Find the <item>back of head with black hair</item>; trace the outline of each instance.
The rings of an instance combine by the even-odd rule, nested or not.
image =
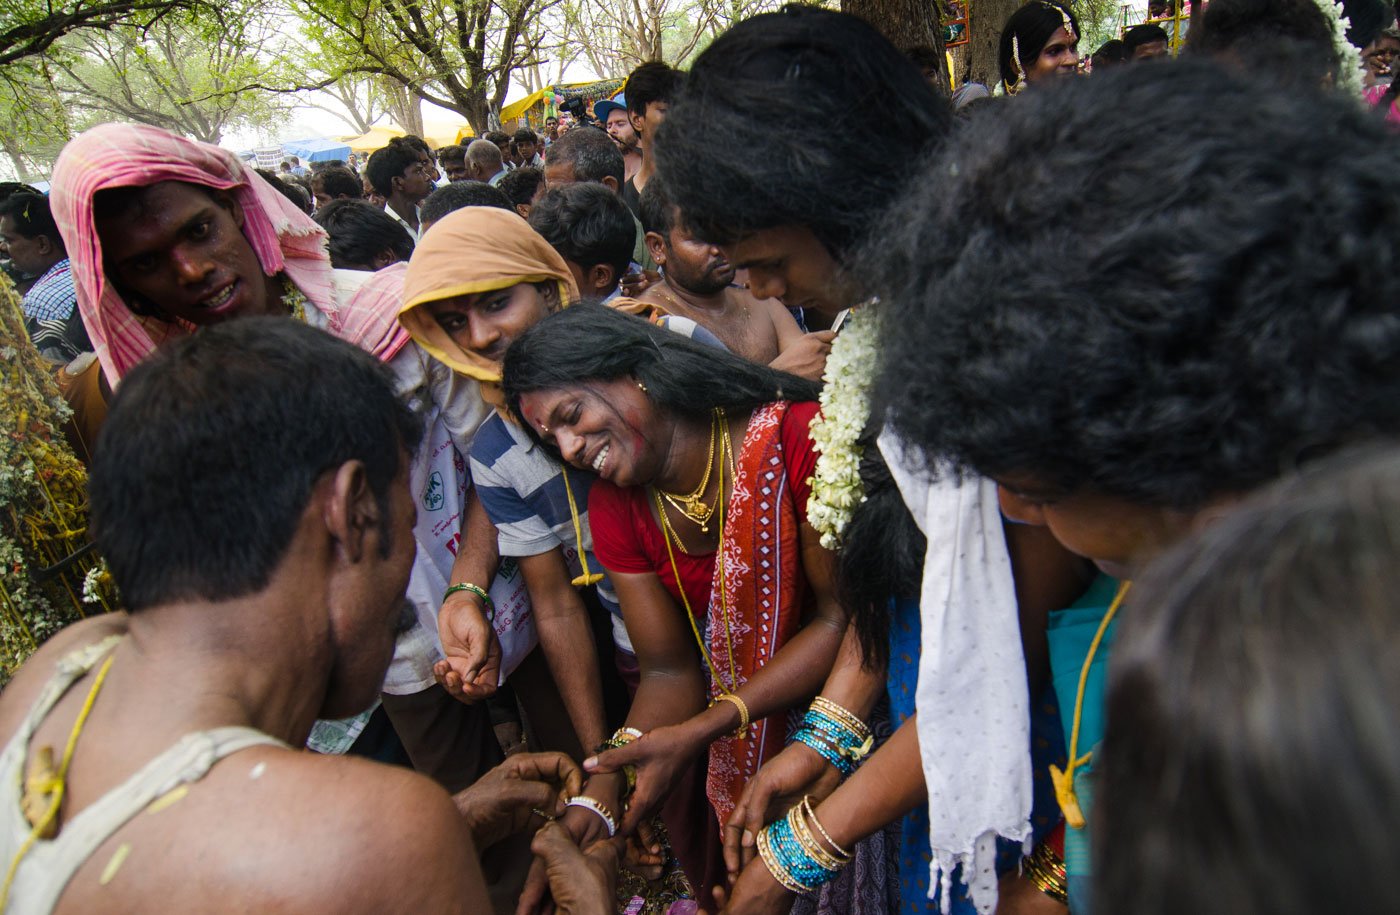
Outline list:
[[[652,177],[641,192],[638,216],[645,232],[658,234],[667,239],[675,225],[675,207],[665,187],[664,181],[658,175]]]
[[[1191,30],[1188,46],[1190,52],[1210,55],[1237,65],[1246,71],[1267,73],[1291,85],[1314,88],[1338,72],[1339,60],[1333,41],[1331,25],[1314,0],[1215,0],[1205,8],[1198,28]]]
[[[1340,0],[1348,23],[1346,34],[1347,40],[1358,49],[1363,50],[1378,38],[1383,29],[1393,26],[1396,20],[1396,14],[1394,6],[1384,0]]]
[[[425,199],[420,208],[420,223],[425,225],[436,222],[451,212],[470,206],[488,206],[514,211],[514,207],[504,193],[497,188],[480,181],[469,180],[453,182],[434,191]]]
[[[420,159],[418,152],[415,148],[407,144],[390,142],[390,144],[372,153],[365,167],[365,173],[376,192],[387,199],[393,192],[393,179],[403,177],[407,169],[419,163]]]
[[[855,17],[818,8],[793,5],[743,21],[720,36],[697,58],[653,143],[659,173],[667,178],[669,193],[696,234],[715,243],[726,244],[757,230],[791,225],[807,227],[832,252],[842,258],[903,188],[908,166],[945,137],[953,123],[947,100],[937,95],[914,64],[871,26]]]
[[[43,194],[38,189],[30,185],[20,182],[5,181],[0,183],[0,203],[15,194],[22,193]]]
[[[776,400],[816,400],[820,385],[751,362],[654,325],[644,319],[601,305],[584,302],[549,316],[517,338],[505,355],[502,371],[503,387],[510,409],[520,417],[520,397],[526,393],[560,389],[588,382],[632,377],[644,384],[648,398],[676,414],[691,418],[707,418],[714,409],[749,410]],[[538,442],[535,429],[528,423],[521,423]]]
[[[992,478],[1026,480],[1048,493],[1095,492],[1137,504],[1194,511],[1223,494],[1246,492],[1278,476],[1282,469],[1363,436],[1400,432],[1400,345],[1400,273],[1394,267],[1400,208],[1376,204],[1400,198],[1400,152],[1384,125],[1346,99],[1259,83],[1203,61],[1179,61],[1169,67],[1125,67],[1019,99],[995,119],[973,120],[895,208],[867,254],[884,315],[883,371],[877,393],[896,429],[915,447]],[[1112,124],[1110,141],[1084,147],[1065,138],[1101,130]]]
[[[619,278],[627,271],[636,242],[636,230],[632,214],[618,195],[601,185],[592,183],[577,183],[549,189],[531,209],[528,223],[563,257],[580,265],[586,271],[594,265],[602,264],[614,267],[614,278]]]
[[[1009,17],[1001,33],[998,46],[999,73],[1004,84],[1009,87],[1015,86],[1021,75],[1029,71],[1054,33],[1063,26],[1067,18],[1076,37],[1080,34],[1078,21],[1067,5],[1049,0],[1028,0]],[[1013,50],[1018,50],[1019,72],[1013,62]]]
[[[1394,907],[1391,836],[1400,813],[1400,717],[1393,697],[1400,691],[1400,620],[1393,599],[1400,586],[1400,451],[1388,448],[1330,460],[1325,468],[1289,481],[1221,519],[1153,564],[1130,594],[1114,644],[1107,700],[1107,730],[1094,767],[1101,770],[1094,841],[1094,908],[1143,915],[1311,915],[1318,912],[1385,912]]]
[[[363,181],[345,166],[330,166],[313,175],[313,182],[319,182],[324,193],[334,199],[339,198],[346,198],[354,200],[362,199],[364,195]]]
[[[1124,62],[1127,56],[1124,42],[1119,39],[1109,39],[1092,54],[1092,60],[1095,66],[1102,67]]]
[[[406,147],[420,154],[425,154],[432,157],[432,149],[424,138],[411,134],[407,134],[403,136],[393,138],[389,141],[389,145],[397,145]]]
[[[625,179],[625,164],[621,153],[616,145],[604,131],[591,126],[581,126],[568,131],[545,150],[545,166],[572,165],[575,180],[579,182],[602,182],[604,178],[613,177],[617,187],[621,188]]]
[[[503,177],[498,185],[498,189],[508,198],[512,205],[532,204],[544,176],[541,169],[528,166],[524,166],[512,170]]]
[[[39,193],[26,193],[14,193],[0,203],[0,217],[8,217],[17,233],[27,238],[46,237],[60,250],[65,250],[64,242],[52,214],[49,198]]]
[[[641,64],[630,73],[625,83],[624,94],[629,114],[645,116],[648,105],[659,102],[670,105],[683,83],[684,74],[661,61],[649,61]]]
[[[1161,26],[1154,23],[1146,23],[1132,27],[1124,33],[1122,43],[1125,53],[1129,58],[1139,47],[1156,42],[1166,42],[1170,40],[1167,33]]]
[[[396,398],[388,371],[368,354],[323,332],[286,318],[262,317],[217,324],[162,348],[127,375],[116,393],[94,454],[89,482],[93,537],[108,563],[128,609],[134,612],[180,600],[229,600],[261,591],[282,561],[319,478],[352,459],[363,462],[369,485],[383,507],[387,532],[389,488],[404,467],[403,449],[415,450],[421,431],[416,417]]]
[[[260,168],[255,169],[256,173],[281,194],[301,209],[309,213],[313,210],[313,201],[309,192],[303,189],[300,184],[293,180],[294,176],[289,173],[279,175],[269,170]]]
[[[413,239],[404,227],[381,209],[363,200],[342,200],[333,201],[314,213],[313,218],[329,235],[329,250],[332,266],[339,269],[366,270],[376,269],[376,259],[386,251],[393,255],[395,260],[409,260],[415,247]]]

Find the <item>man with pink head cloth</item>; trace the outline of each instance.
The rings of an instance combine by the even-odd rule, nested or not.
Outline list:
[[[489,413],[476,382],[445,369],[413,343],[397,321],[405,265],[401,263],[375,273],[331,269],[324,230],[230,152],[144,125],[106,124],[83,133],[64,148],[54,171],[51,194],[55,218],[70,253],[79,306],[106,377],[113,383],[166,342],[220,322],[256,315],[286,315],[328,331],[376,355],[392,369],[399,395],[421,414],[428,435],[409,472],[418,504],[417,554],[407,596],[417,612],[416,625],[400,636],[384,688],[383,705],[417,767],[455,791],[465,787],[501,759],[484,706],[466,706],[448,696],[434,680],[432,665],[443,656],[435,622],[442,595],[450,580],[470,501],[465,460],[474,432]],[[360,733],[368,716],[319,726],[312,734],[313,748],[343,753]],[[493,635],[480,632],[473,647],[484,656]]]

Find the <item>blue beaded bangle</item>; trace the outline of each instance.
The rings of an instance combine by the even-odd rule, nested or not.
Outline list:
[[[834,741],[814,729],[803,726],[793,736],[793,740],[807,745],[820,755],[823,759],[835,767],[844,776],[848,776],[854,772],[855,768],[854,761],[840,752]]]
[[[829,881],[836,875],[837,870],[825,867],[803,848],[794,831],[789,818],[785,816],[769,826],[769,844],[778,864],[792,880],[810,891]]]

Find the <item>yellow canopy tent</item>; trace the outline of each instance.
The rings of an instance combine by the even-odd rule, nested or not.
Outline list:
[[[395,126],[375,126],[362,135],[342,139],[355,153],[369,153],[386,146],[391,139],[405,135],[405,131]]]
[[[406,132],[398,126],[393,124],[385,126],[376,126],[359,136],[345,138],[341,141],[345,143],[356,153],[370,153],[387,145],[392,138],[405,136]],[[423,137],[432,148],[436,149],[459,142],[461,138],[473,136],[470,126],[441,122],[425,122]]]

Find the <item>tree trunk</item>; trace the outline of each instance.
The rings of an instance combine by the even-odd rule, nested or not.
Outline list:
[[[387,107],[392,118],[406,133],[416,135],[421,137],[424,129],[420,98],[401,85],[386,81]]]
[[[841,0],[841,11],[863,19],[872,25],[902,51],[917,47],[931,47],[936,51],[939,62],[939,78],[936,85],[946,96],[949,92],[943,36],[939,10],[936,0]]]
[[[1007,21],[1023,0],[972,0],[969,10],[969,22],[970,42],[966,45],[968,68],[966,80],[981,83],[991,90],[1000,80],[998,49],[1001,32]]]

